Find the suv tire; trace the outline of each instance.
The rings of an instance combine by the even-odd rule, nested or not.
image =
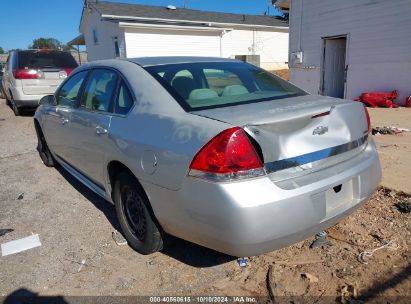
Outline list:
[[[15,116],[20,116],[21,114],[21,108],[17,106],[14,100],[12,94],[11,97],[10,104],[12,109]]]

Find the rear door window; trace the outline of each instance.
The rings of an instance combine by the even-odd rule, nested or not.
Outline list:
[[[110,110],[111,101],[113,99],[116,89],[118,77],[117,73],[113,71],[105,69],[94,69],[88,79],[83,95],[81,99],[80,106],[81,108],[92,111],[105,112],[109,112]]]
[[[18,69],[46,69],[48,68],[53,69],[72,69],[77,68],[78,64],[70,53],[57,51],[19,51],[18,54]]]
[[[83,82],[87,75],[87,71],[83,71],[74,75],[69,79],[68,79],[58,92],[56,100],[58,105],[60,106],[69,107],[74,107],[76,103],[77,97]]]
[[[124,115],[128,113],[132,107],[134,102],[132,95],[128,88],[125,84],[124,81],[121,81],[118,92],[115,105],[114,110],[115,113]]]

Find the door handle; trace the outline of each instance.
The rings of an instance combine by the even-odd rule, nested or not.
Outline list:
[[[96,134],[98,135],[102,135],[107,133],[107,129],[104,128],[100,126],[96,126]]]
[[[67,125],[65,124],[69,123],[69,119],[65,118],[61,118],[61,124],[63,125]]]

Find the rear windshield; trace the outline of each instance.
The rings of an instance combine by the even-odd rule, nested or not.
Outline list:
[[[306,95],[307,93],[286,81],[264,70],[250,64],[241,62],[204,62],[198,63],[171,64],[145,67],[145,69],[163,85],[183,107],[187,111],[213,108],[265,101],[297,96]]]
[[[77,67],[78,65],[71,54],[66,52],[54,51],[19,51],[18,54],[18,69],[33,69],[56,68],[64,68],[73,69]]]

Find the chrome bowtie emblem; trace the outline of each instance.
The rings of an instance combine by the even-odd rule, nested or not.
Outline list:
[[[320,126],[317,127],[313,130],[312,135],[322,135],[328,132],[328,127]]]

